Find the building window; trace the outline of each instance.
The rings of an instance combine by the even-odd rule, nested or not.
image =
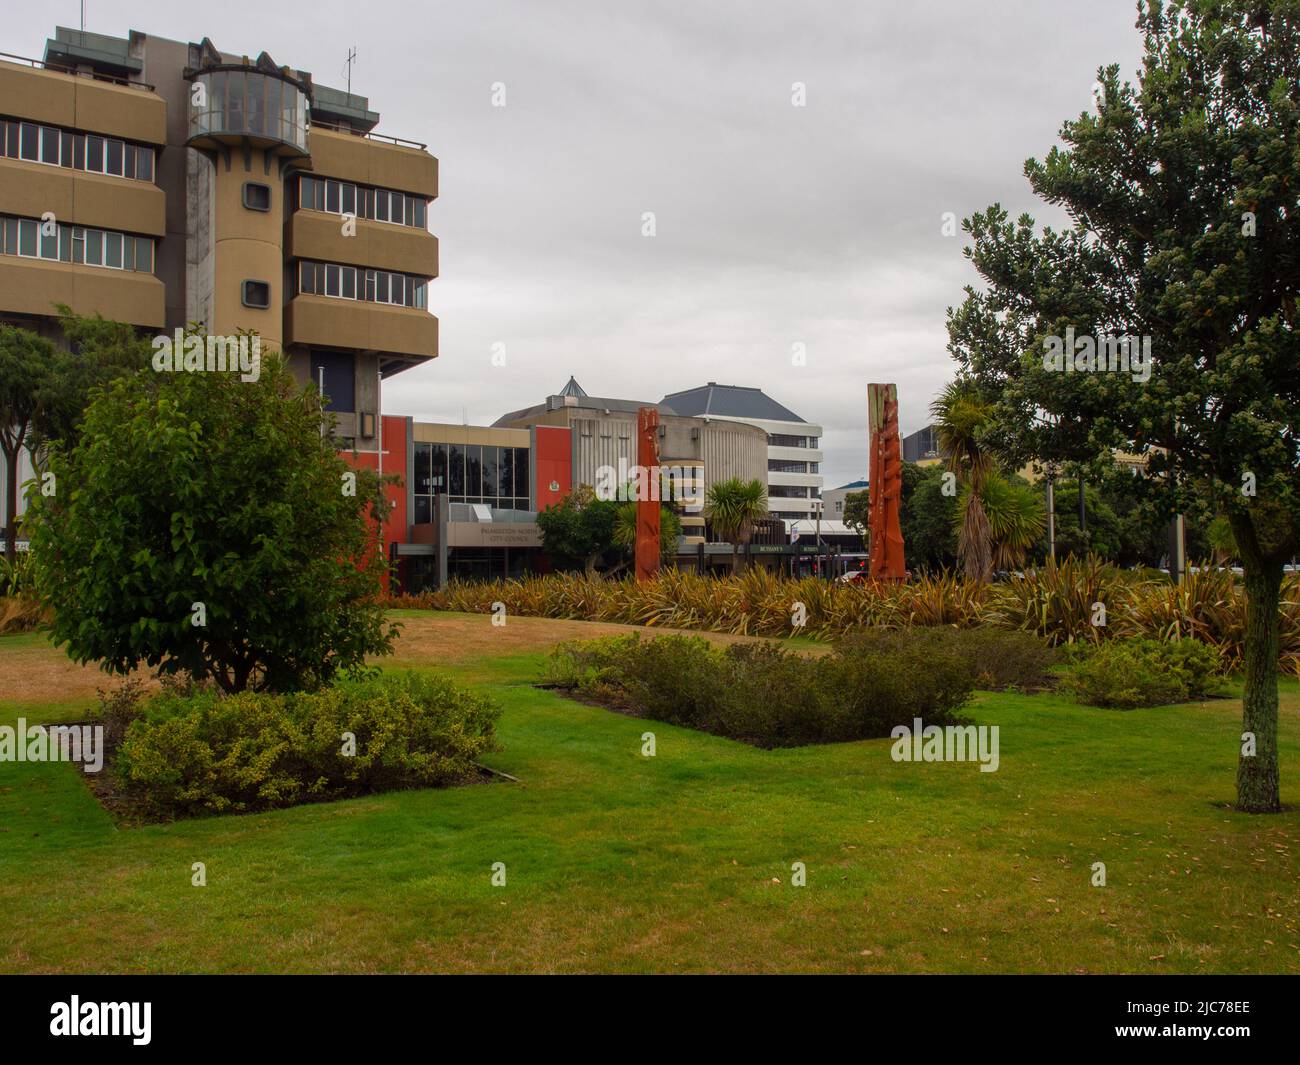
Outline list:
[[[427,279],[414,277],[395,272],[367,269],[338,264],[326,264],[301,260],[297,272],[299,293],[392,304],[427,309]]]
[[[452,503],[483,503],[500,510],[527,510],[529,506],[528,489],[529,449],[525,447],[438,443],[416,443],[414,450],[414,476],[413,491],[418,522],[420,514],[436,515],[436,496],[446,494]]]
[[[269,185],[255,182],[244,182],[243,187],[243,205],[250,210],[269,212],[271,208],[271,189]]]
[[[79,226],[55,225],[49,233],[38,220],[0,216],[0,248],[6,254],[148,273],[153,271],[153,239]]]
[[[299,175],[298,208],[338,214],[354,214],[359,218],[423,229],[427,224],[427,202],[424,198],[390,190],[367,187],[348,182],[306,175]]]
[[[0,119],[0,155],[56,166],[152,182],[154,149],[101,135],[79,133],[67,129],[8,119]]]
[[[270,305],[270,284],[266,281],[246,279],[242,282],[241,300],[244,306],[256,309],[267,309]]]

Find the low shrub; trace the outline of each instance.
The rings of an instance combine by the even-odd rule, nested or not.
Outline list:
[[[440,676],[412,673],[343,682],[320,691],[277,694],[246,692],[226,697],[210,691],[165,691],[146,703],[126,729],[114,766],[120,784],[140,807],[155,815],[176,816],[261,810],[390,790],[462,783],[477,775],[476,759],[495,747],[494,730],[499,711],[487,699]],[[348,752],[345,734],[355,736],[355,753]]]
[[[1177,640],[1114,640],[1093,646],[1073,649],[1060,688],[1081,703],[1100,707],[1133,708],[1172,704],[1218,694],[1221,689],[1222,655],[1213,647],[1191,637]]]
[[[871,629],[852,634],[838,643],[839,652],[844,655],[862,654],[865,649],[881,649],[910,659],[917,648],[922,654],[943,652],[955,654],[963,664],[976,688],[991,691],[1036,691],[1055,685],[1053,669],[1059,662],[1060,652],[1041,637],[1030,632],[983,626],[965,629],[944,626],[931,628],[887,629]]]
[[[770,748],[888,736],[893,727],[920,717],[933,724],[952,723],[973,692],[973,673],[952,645],[940,646],[931,639],[908,640],[909,631],[883,635],[876,643],[855,642],[826,656],[798,655],[775,642],[750,642],[717,647],[700,637],[668,635],[642,640],[639,634],[563,644],[552,652],[547,681],[606,706]]]

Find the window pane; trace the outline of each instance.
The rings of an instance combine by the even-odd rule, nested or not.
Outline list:
[[[404,215],[405,195],[398,193],[390,193],[390,221],[400,224],[404,224]]]
[[[125,178],[135,179],[137,175],[137,149],[132,145],[126,145],[125,148],[123,174]]]
[[[498,493],[503,496],[512,496],[515,491],[513,484],[514,472],[514,457],[515,449],[511,447],[500,447],[498,481]]]
[[[54,260],[58,259],[58,230],[56,225],[53,232],[46,232],[46,227],[42,223],[40,242],[40,257]]]
[[[417,442],[414,446],[414,469],[413,492],[418,495],[428,495],[432,493],[431,473],[432,444]]]
[[[371,220],[375,217],[374,200],[374,190],[369,188],[365,188],[362,193],[361,216]]]
[[[221,131],[224,127],[226,110],[225,105],[228,79],[226,71],[218,71],[211,74],[208,81],[208,107],[210,128],[216,131]]]
[[[285,139],[281,126],[281,87],[283,83],[273,78],[266,78],[266,96],[265,127],[267,136],[278,139]]]
[[[121,233],[106,233],[104,242],[105,252],[105,266],[119,269],[122,265],[122,250],[123,238]]]
[[[19,128],[18,123],[9,121],[0,122],[0,154],[10,157],[17,157],[19,153]]]
[[[486,497],[493,497],[497,496],[498,476],[498,447],[491,445],[483,445],[482,450],[482,494]]]
[[[71,262],[72,227],[68,226],[60,226],[58,234],[58,256],[61,261],[66,262]]]
[[[389,274],[385,271],[378,271],[376,274],[376,288],[375,301],[386,303],[389,301]]]
[[[106,172],[113,175],[121,176],[123,171],[124,143],[115,139],[111,139],[107,141],[106,162]]]
[[[94,172],[104,172],[104,138],[88,134],[86,144],[86,170]]]
[[[74,139],[73,167],[80,170],[86,169],[86,137],[82,134],[77,134]]]
[[[341,293],[344,298],[352,299],[356,299],[356,269],[353,267],[344,267],[342,271],[342,288]]]
[[[516,497],[527,497],[530,493],[530,470],[529,461],[530,455],[529,448],[515,448],[515,475],[514,490]],[[519,509],[528,509],[528,501],[524,498],[522,504]]]
[[[347,183],[342,186],[342,194],[341,209],[344,214],[356,214],[356,186],[350,183]]]
[[[465,496],[481,496],[482,472],[482,445],[468,445],[464,447],[466,463],[465,476]]]
[[[412,306],[422,309],[426,309],[427,297],[427,283],[423,280],[413,281],[414,291],[414,297],[412,302]]]
[[[247,118],[248,128],[252,133],[265,133],[265,98],[266,84],[269,79],[254,73],[247,76]]]
[[[13,255],[18,254],[18,219],[9,218],[3,220],[3,253]]]
[[[227,76],[225,118],[225,130],[240,131],[245,129],[245,102],[246,74],[242,71],[227,71]]]
[[[42,127],[41,148],[41,161],[47,163],[58,165],[60,154],[61,130],[51,127]]]
[[[414,523],[419,524],[430,523],[432,520],[432,500],[430,496],[424,495],[416,495],[414,500],[415,506]]]
[[[102,265],[103,247],[103,232],[96,229],[87,229],[86,234],[86,263],[90,265]]]
[[[129,270],[134,270],[135,250],[135,238],[129,235],[123,236],[123,268]]]
[[[464,464],[464,454],[459,445],[450,443],[448,453],[448,494],[452,496],[463,496],[465,487]]]
[[[152,273],[153,269],[153,240],[145,238],[136,238],[136,270],[141,272]]]
[[[361,297],[368,301],[375,301],[376,297],[376,278],[375,271],[368,269],[365,273],[365,290]]]
[[[73,167],[74,163],[74,153],[73,149],[74,141],[74,135],[68,131],[61,134],[60,149],[60,165],[69,168]]]
[[[427,203],[421,198],[417,198],[413,200],[414,206],[414,219],[412,224],[419,228],[426,228],[427,224]]]
[[[39,127],[30,123],[21,123],[21,158],[26,160],[37,161],[39,157],[39,142],[40,138]]]
[[[339,276],[339,267],[335,265],[326,265],[325,294],[329,296],[338,296],[340,283]]]
[[[447,484],[446,480],[447,474],[447,445],[443,443],[437,443],[432,446],[431,483],[434,493],[441,493],[446,491]]]
[[[300,177],[298,195],[298,207],[311,209],[313,200],[313,189],[315,178],[304,175]]]
[[[375,219],[379,221],[387,221],[389,217],[388,206],[388,194],[382,190],[375,190]]]
[[[18,250],[20,255],[35,257],[37,253],[38,241],[38,223],[29,219],[19,220],[19,245]]]
[[[328,213],[339,213],[340,189],[338,181],[331,180],[326,182],[326,193],[325,208]]]

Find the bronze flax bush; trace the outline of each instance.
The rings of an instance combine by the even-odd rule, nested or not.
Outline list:
[[[1187,636],[1217,649],[1225,672],[1240,668],[1244,655],[1245,595],[1233,573],[1202,568],[1177,586],[1164,577],[1121,570],[1090,556],[1048,565],[1002,583],[988,585],[967,581],[952,573],[922,576],[902,585],[842,584],[809,577],[796,579],[753,567],[736,576],[710,577],[668,568],[651,581],[611,580],[595,575],[556,574],[482,583],[452,581],[440,590],[413,597],[390,597],[387,606],[487,613],[498,600],[512,614],[770,637],[806,636],[829,642],[863,629],[949,626],[960,629],[990,626],[1033,633],[1053,646],[1101,643],[1119,636],[1171,641]],[[1300,577],[1288,574],[1282,585],[1279,664],[1289,673],[1300,676]],[[804,626],[796,625],[798,603],[803,605]],[[1099,603],[1104,610],[1104,624],[1096,624]]]

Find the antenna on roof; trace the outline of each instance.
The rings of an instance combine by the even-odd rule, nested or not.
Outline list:
[[[357,51],[355,45],[348,51],[345,66],[346,70],[347,92],[350,98],[351,95],[351,73],[353,64],[357,56]]]

